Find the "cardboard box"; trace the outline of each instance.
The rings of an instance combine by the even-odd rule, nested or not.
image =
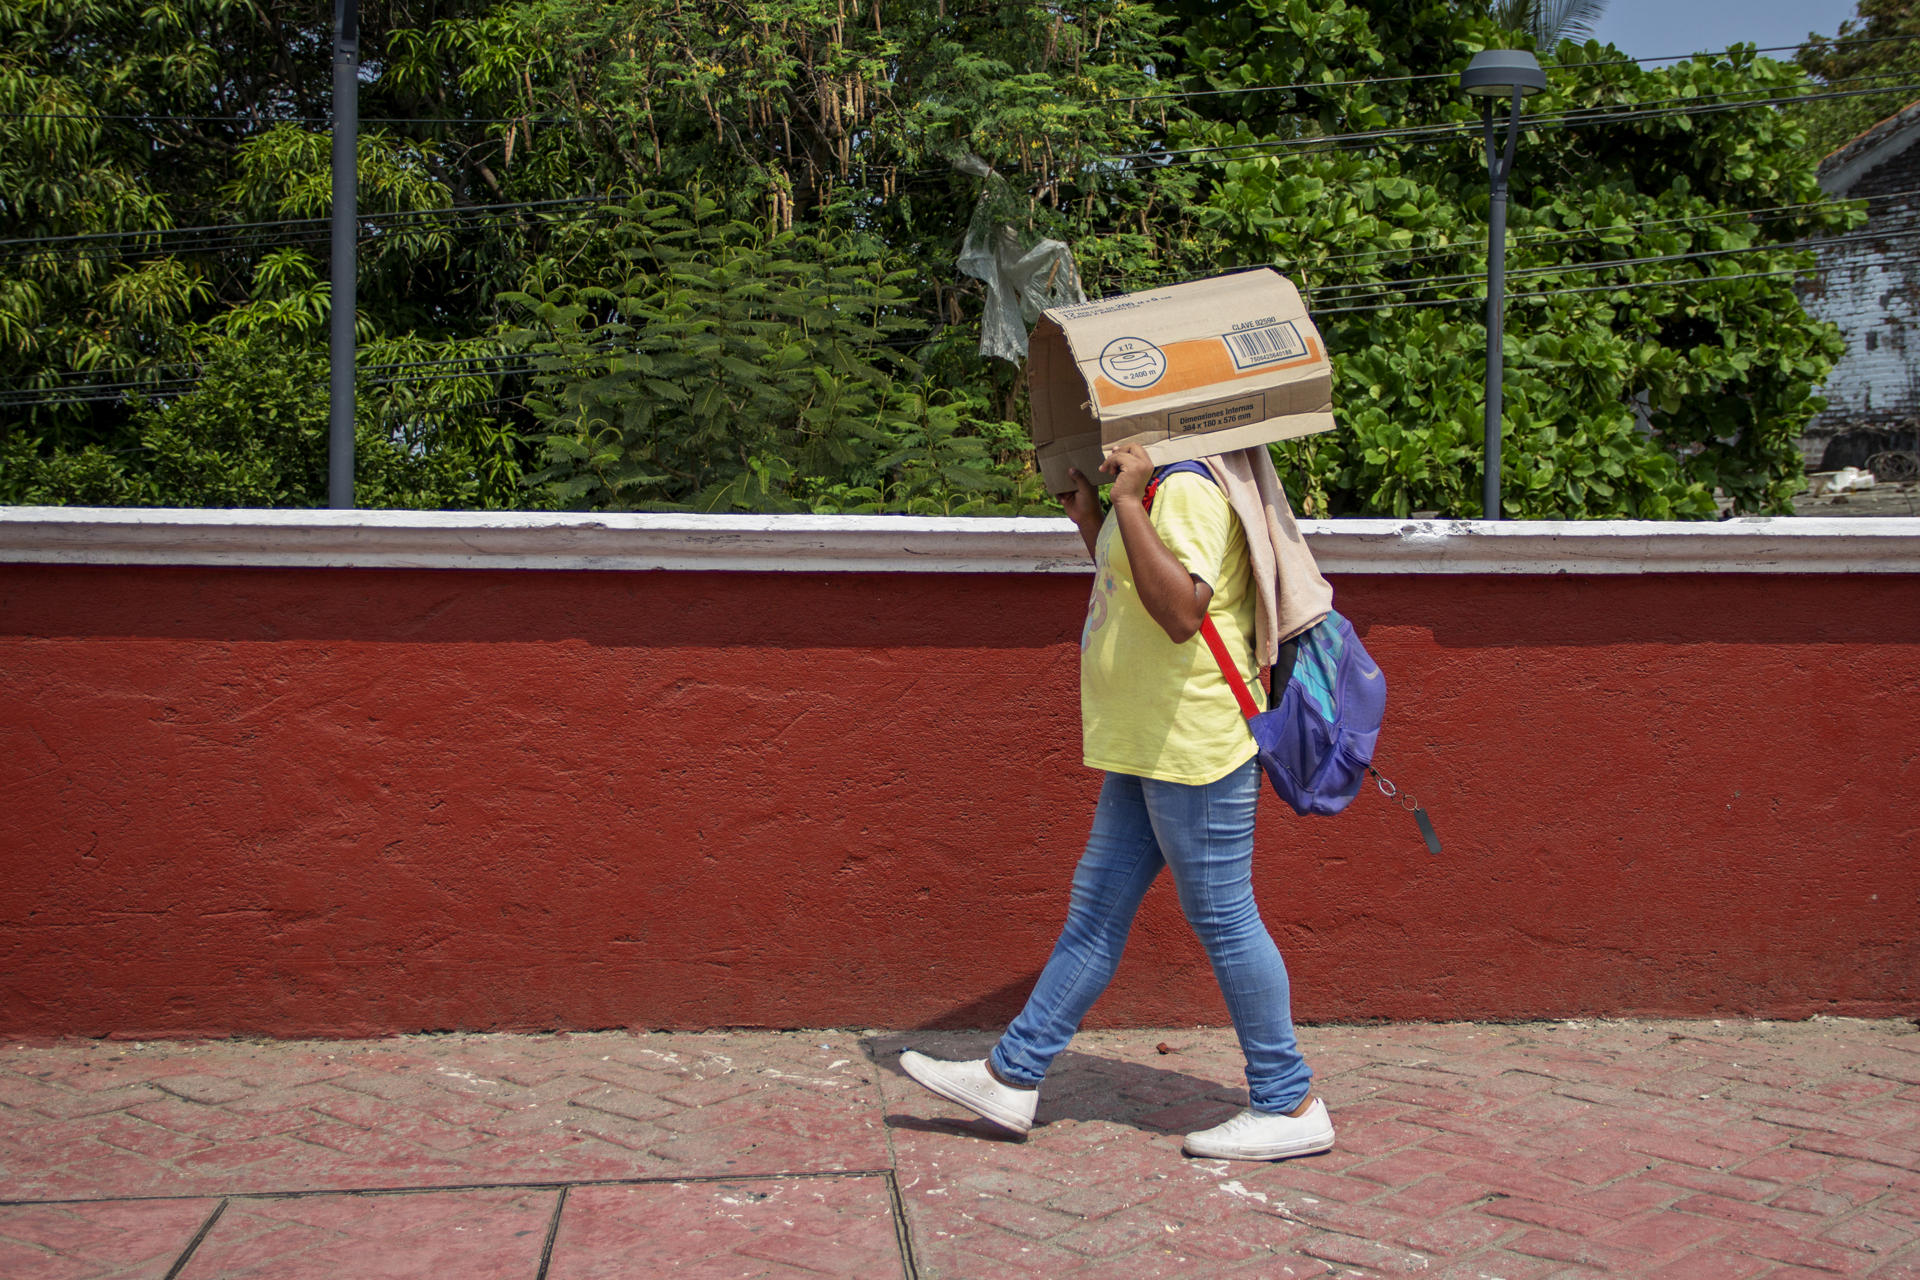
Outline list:
[[[1029,380],[1033,440],[1044,481],[1054,494],[1072,490],[1067,468],[1076,467],[1092,478],[1109,453],[1127,443],[1139,444],[1161,465],[1332,429],[1331,372],[1323,343],[1292,283],[1271,269],[1261,269],[1045,311],[1030,337]]]

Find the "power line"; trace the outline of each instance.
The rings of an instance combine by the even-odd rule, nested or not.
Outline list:
[[[1438,73],[1425,73],[1391,77],[1372,77],[1330,81],[1251,85],[1207,90],[1177,91],[1161,94],[1137,95],[1110,99],[1115,106],[1142,102],[1157,102],[1243,94],[1397,84],[1443,79],[1456,78],[1459,73],[1450,71]]]
[[[617,359],[626,352],[615,343],[574,352],[496,351],[422,361],[384,362],[360,366],[361,375],[463,366],[465,371],[369,379],[369,386],[406,385],[467,378],[562,373],[586,367],[601,355]],[[1520,268],[1508,273],[1514,279],[1669,264],[1767,252],[1807,252],[1829,247],[1920,237],[1920,228],[1904,232],[1847,235],[1742,247]],[[1482,298],[1402,299],[1396,295],[1458,285],[1485,278],[1478,274],[1461,274],[1416,280],[1321,286],[1307,290],[1315,299],[1332,292],[1336,306],[1312,306],[1312,314],[1324,315],[1477,302]],[[0,390],[0,407],[28,407],[117,400],[131,394],[168,395],[192,388],[199,380],[192,378],[150,378],[109,383]],[[1681,277],[1652,281],[1634,281],[1515,293],[1510,298],[1523,299],[1813,273],[1835,269],[1832,265],[1731,274]],[[563,361],[559,367],[539,368],[539,361]],[[1908,262],[1909,258],[1879,260],[1892,266]]]
[[[1787,217],[1796,211],[1839,208],[1849,202],[1827,199],[1770,206],[1712,211],[1639,221],[1623,226],[1594,226],[1562,229],[1509,237],[1509,248],[1569,243],[1612,235],[1638,235],[1651,228],[1689,224],[1712,224],[1742,218],[1764,221]],[[1322,269],[1333,263],[1370,260],[1353,269],[1383,268],[1469,256],[1485,252],[1484,234],[1474,239],[1442,243],[1431,241],[1355,250],[1311,259],[1297,256],[1287,260],[1245,264],[1235,270],[1267,267],[1281,271],[1307,272]],[[1877,194],[1875,200],[1920,196],[1920,188]],[[1170,274],[1155,278],[1150,288],[1195,278]]]
[[[497,351],[431,360],[361,363],[355,371],[371,386],[407,385],[477,377],[504,377],[519,374],[539,374],[584,368],[598,356],[618,357],[626,352],[615,344],[589,344],[577,352]],[[59,404],[113,402],[135,395],[176,395],[193,389],[202,381],[195,365],[169,364],[148,367],[154,375],[165,369],[197,370],[188,376],[130,378],[112,382],[82,382],[87,371],[67,371],[68,384],[0,389],[0,407],[45,407]],[[499,367],[470,369],[461,373],[409,374],[398,377],[365,377],[400,370],[414,370],[489,365]],[[540,361],[563,361],[558,369],[540,368]]]
[[[1815,267],[1718,274],[1514,292],[1507,300],[1518,303],[1597,293],[1635,292],[1643,289],[1709,285],[1738,281],[1818,274],[1823,268]],[[404,385],[526,374],[566,373],[590,367],[594,353],[582,353],[586,358],[573,358],[557,369],[522,368],[458,372],[370,381],[369,385]],[[74,388],[74,393],[39,398],[0,391],[0,407],[15,409],[55,407],[75,404],[113,402],[124,398],[126,392],[110,392],[105,388]],[[1482,296],[1385,301],[1313,308],[1315,317],[1418,308],[1485,304]],[[453,414],[475,408],[459,405],[420,409],[418,413]],[[1886,265],[1920,265],[1920,255],[1883,260]],[[561,359],[561,353],[528,353],[528,359]],[[191,390],[195,380],[173,380],[183,390]],[[178,394],[171,386],[153,394]],[[495,397],[496,402],[512,403],[512,397]],[[134,384],[140,389],[151,389],[150,384]],[[618,358],[617,350],[606,353]]]
[[[1531,117],[1523,123],[1531,130],[1614,123],[1667,116],[1688,116],[1723,111],[1872,95],[1920,91],[1920,83],[1727,101],[1728,94],[1704,95]],[[1116,154],[1088,159],[1087,164],[1145,160],[1175,163],[1177,158],[1239,151],[1261,156],[1326,144],[1434,137],[1459,137],[1478,133],[1480,126],[1469,121],[1442,124],[1393,127],[1289,139],[1258,140]],[[49,245],[194,235],[232,237],[243,231],[323,229],[331,225],[327,218],[308,218],[192,226],[183,228],[147,228],[0,240],[0,254],[37,256]],[[485,220],[512,212],[593,204],[612,209],[612,196],[560,198],[414,210],[385,211],[363,215],[362,220],[376,224],[433,218]],[[1882,79],[1906,73],[1881,73],[1847,79]],[[1765,90],[1736,90],[1732,93],[1757,93]]]
[[[1798,94],[1777,94],[1767,98],[1726,101],[1730,94],[1768,92],[1764,89],[1732,90],[1725,94],[1700,95],[1577,110],[1537,118],[1548,124],[1577,124],[1592,120],[1651,117],[1669,114],[1694,115],[1761,105],[1772,106],[1913,91],[1920,86],[1910,83],[1876,88],[1841,90],[1824,89],[1816,93]],[[1832,84],[1849,84],[1909,78],[1916,74],[1911,70],[1876,73],[1837,80]],[[1666,111],[1654,109],[1688,102],[1700,105]]]
[[[170,228],[147,228],[20,238],[0,240],[0,251],[52,244],[209,233],[229,233],[238,231],[308,227],[324,230],[332,225],[329,217],[279,219],[244,223],[219,223]],[[455,205],[429,209],[381,211],[360,214],[358,220],[383,225],[388,222],[439,217],[467,218],[501,216],[507,213],[549,207],[572,206],[587,204],[611,205],[611,196],[586,196],[503,202],[479,205]]]
[[[1507,272],[1510,279],[1583,273],[1608,269],[1648,266],[1770,252],[1807,252],[1829,247],[1920,237],[1920,227],[1907,231],[1884,233],[1859,233],[1716,249],[1696,250],[1623,259],[1603,259],[1587,262],[1543,264],[1516,268]],[[1343,303],[1366,297],[1384,298],[1484,280],[1484,271],[1407,279],[1340,282],[1304,286],[1301,291],[1315,299]],[[1158,288],[1206,277],[1160,277],[1145,288]],[[1368,307],[1326,307],[1315,305],[1310,310],[1319,315],[1337,310],[1372,309]],[[1261,263],[1232,268],[1237,271],[1276,267],[1281,264]],[[1826,270],[1830,267],[1816,267],[1811,270]]]
[[[1318,81],[1240,86],[1203,90],[1181,91],[1158,95],[1140,95],[1111,99],[1115,105],[1243,94],[1399,84],[1454,78],[1459,74],[1451,71],[1387,77],[1368,77],[1334,81]],[[1545,69],[1550,73],[1705,58],[1716,59],[1726,57],[1746,46],[1734,46],[1722,50],[1643,58],[1625,58],[1594,62],[1552,63]],[[1829,47],[1888,42],[1909,42],[1920,40],[1920,36],[1898,35],[1824,42]],[[1800,50],[1805,45],[1784,45],[1753,48],[1750,52],[1758,54]]]
[[[588,344],[575,352],[505,351],[426,361],[386,362],[359,365],[356,371],[360,376],[391,371],[492,364],[499,367],[364,379],[367,386],[395,386],[463,380],[478,377],[495,378],[522,375],[537,376],[577,372],[596,365],[602,358],[616,360],[635,353],[617,344]],[[70,384],[66,386],[0,389],[0,408],[36,408],[71,404],[116,402],[134,394],[175,395],[190,391],[201,382],[198,376],[164,378],[146,378],[107,383]],[[923,345],[918,343],[865,343],[873,348]],[[157,368],[190,368],[176,364]],[[452,406],[452,412],[465,406]]]
[[[215,115],[160,113],[113,113],[78,111],[74,112],[0,112],[0,120],[54,119],[124,123],[226,123],[259,125],[269,128],[287,124],[331,127],[331,116],[262,116],[243,114]],[[607,121],[612,117],[587,115],[577,116],[524,114],[513,116],[404,116],[400,117],[360,116],[362,125],[465,124],[563,125],[593,121]]]
[[[1823,268],[1789,268],[1739,273],[1676,277],[1661,280],[1626,282],[1508,293],[1508,302],[1548,299],[1556,297],[1597,293],[1631,292],[1647,288],[1706,285],[1732,281],[1818,274]],[[1391,310],[1467,304],[1484,305],[1485,297],[1477,296],[1354,304],[1314,309],[1314,314],[1320,316],[1366,311]],[[1920,256],[1882,260],[1887,265],[1920,265]]]
[[[221,223],[169,228],[146,228],[28,237],[0,240],[0,263],[54,257],[46,246],[87,245],[106,242],[200,236],[204,242],[177,248],[155,247],[147,252],[215,253],[236,248],[264,248],[305,245],[326,239],[331,225],[330,218],[283,218],[243,223]],[[374,231],[398,235],[464,230],[531,212],[560,212],[564,206],[593,206],[579,210],[579,217],[610,216],[626,212],[631,195],[609,193],[603,196],[570,197],[360,213],[357,222],[374,224]],[[77,261],[89,254],[83,247],[77,254],[60,255],[60,261]],[[280,236],[267,236],[265,232],[283,230]]]
[[[1775,106],[1869,95],[1918,91],[1920,84],[1904,84],[1879,88],[1795,94],[1778,94],[1765,98],[1728,101],[1733,94],[1770,92],[1757,88],[1569,110],[1555,115],[1523,117],[1524,129],[1620,122],[1666,115],[1687,116],[1760,106]],[[1246,150],[1262,154],[1326,144],[1381,140],[1478,135],[1483,126],[1478,122],[1453,122],[1440,124],[1389,126],[1375,129],[1284,139],[1213,144],[1184,148],[1161,148],[1089,158],[1085,165],[1144,160],[1171,161],[1175,157]],[[1845,84],[1909,77],[1915,72],[1904,70],[1845,77],[1830,83]],[[1686,109],[1675,104],[1697,104]]]
[[[1510,274],[1516,279],[1681,262],[1767,252],[1796,252],[1857,243],[1877,242],[1920,233],[1916,231],[1807,238],[1802,240],[1578,263],[1549,264],[1517,268]],[[1364,302],[1365,298],[1385,299],[1479,280],[1477,272],[1407,280],[1360,281],[1313,286],[1308,293],[1343,305],[1314,308],[1319,315],[1405,305],[1445,305],[1457,299]],[[97,402],[120,399],[130,394],[168,395],[193,387],[198,378],[143,377],[127,381],[79,383],[85,371],[69,371],[69,384],[0,391],[0,402],[9,405],[48,403],[42,393],[55,393],[54,403]],[[506,376],[518,373],[542,373],[535,362],[554,358],[558,353],[491,351],[427,361],[383,362],[361,366],[362,374],[457,366],[490,366],[462,376]],[[1663,220],[1669,222],[1762,215],[1818,206],[1813,202],[1750,210],[1736,210]],[[1571,233],[1525,238],[1515,243],[1555,242],[1612,231],[1637,231],[1640,227],[1579,229]],[[435,380],[438,375],[377,380],[373,385],[391,385]],[[1662,281],[1592,287],[1582,292],[1670,283]],[[1388,265],[1430,260],[1432,255],[1403,258]],[[601,347],[586,354],[616,351],[615,347]],[[1462,253],[1479,247],[1461,245]],[[1388,251],[1370,250],[1361,253],[1378,254]],[[153,373],[170,366],[158,366]]]
[[[330,123],[329,117],[261,117],[237,114],[229,115],[158,114],[146,113],[134,114],[89,112],[0,112],[0,119],[27,120],[32,119],[157,123],[251,123],[271,126],[283,123]]]
[[[1871,95],[1920,91],[1920,82],[1878,88],[1776,96],[1725,102],[1726,94],[1659,100],[1663,103],[1696,103],[1690,107],[1665,106],[1657,110],[1645,110],[1641,104],[1621,104],[1617,107],[1577,110],[1554,115],[1523,117],[1522,128],[1531,131],[1554,127],[1564,128],[1624,122],[1655,117],[1681,117],[1768,106],[1776,106]],[[1089,159],[1088,164],[1149,160],[1173,163],[1180,157],[1227,152],[1247,152],[1262,156],[1319,145],[1428,137],[1466,137],[1479,135],[1483,126],[1478,122],[1454,122],[1443,124],[1404,126],[1284,139],[1261,140],[1115,154]],[[1757,89],[1729,91],[1737,93],[1765,92]]]
[[[1525,266],[1509,270],[1508,278],[1513,279],[1711,259],[1764,252],[1804,252],[1839,246],[1909,239],[1920,235],[1920,227],[1905,231],[1866,233],[1804,239],[1727,248],[1698,250],[1621,259],[1603,259],[1590,262]],[[1485,279],[1483,271],[1425,278],[1415,281],[1358,282],[1315,287],[1316,296],[1324,290],[1340,293],[1394,293],[1416,291]]]
[[[390,361],[358,364],[358,370],[363,373],[394,370],[478,364],[523,358],[523,353],[510,351],[493,351],[432,360]],[[145,387],[153,384],[157,379],[147,378],[104,384],[88,384],[101,387]],[[166,363],[146,366],[146,371],[154,373],[169,369],[198,369],[198,364],[180,363]],[[89,377],[89,370],[70,370],[61,375],[73,382]],[[156,381],[198,381],[197,375],[189,378],[161,379]]]
[[[200,123],[253,125],[269,129],[283,125],[306,125],[331,128],[331,116],[264,116],[245,114],[214,115],[163,113],[116,113],[76,111],[72,112],[0,112],[0,120],[72,120],[92,122],[160,124],[177,123]],[[541,115],[513,116],[408,116],[398,117],[360,116],[360,123],[366,125],[453,124],[493,125],[497,124],[534,125],[563,125],[609,117]]]
[[[1180,90],[1099,100],[1098,105],[1124,105],[1259,93],[1390,85],[1456,78],[1457,71],[1381,77],[1361,77],[1339,80],[1243,85],[1200,90]],[[1741,45],[1682,54],[1549,64],[1546,69],[1551,73],[1656,63],[1726,58],[1739,51],[1755,54],[1794,52],[1816,45],[1826,50],[1893,42],[1906,44],[1920,39],[1913,34],[1837,39],[1816,38],[1799,45],[1752,47]],[[0,112],[0,119],[63,119],[128,123],[236,123],[274,126],[282,124],[331,125],[331,116],[264,116],[253,114],[112,113],[82,112]],[[518,124],[563,125],[588,122],[606,122],[611,117],[524,113],[510,116],[362,116],[361,123],[377,125],[435,124]]]
[[[1095,164],[1146,159],[1172,162],[1173,157],[1243,151],[1265,154],[1320,144],[1462,135],[1476,131],[1469,123],[1386,128],[1304,138],[1113,154],[1085,162]],[[1673,103],[1703,103],[1727,97],[1723,94],[1630,104],[1633,110],[1597,109],[1529,119],[1527,128],[1628,121],[1662,114],[1691,115],[1738,107],[1782,105],[1877,93],[1910,92],[1920,86],[1906,85],[1880,89],[1777,96],[1671,112],[1650,112],[1643,108]],[[1414,82],[1450,78],[1454,72],[1391,77],[1362,78],[1339,81],[1247,86],[1112,99],[1113,104],[1247,93]],[[125,121],[262,122],[259,116],[238,116],[23,113],[0,113],[3,119],[83,119]],[[367,124],[563,124],[575,122],[573,117],[523,115],[507,117],[363,117]],[[1728,56],[1735,48],[1709,52],[1591,63],[1563,63],[1549,68],[1556,71]],[[1920,36],[1885,36],[1822,42],[1828,48],[1893,41],[1911,42]],[[82,236],[37,238],[44,243],[163,233],[156,229],[145,232],[92,233]],[[249,224],[225,224],[231,227],[291,226],[325,221],[309,219]],[[277,117],[263,123],[331,123],[326,117]],[[1909,73],[1885,72],[1831,81],[1837,84],[1896,77]],[[1756,53],[1796,50],[1803,46],[1772,46],[1751,50]],[[937,169],[898,172],[895,177],[914,178]],[[216,228],[165,229],[165,234],[224,229]],[[23,242],[0,240],[0,248]],[[521,208],[548,202],[521,202]]]

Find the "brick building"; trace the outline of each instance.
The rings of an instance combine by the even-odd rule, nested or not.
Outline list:
[[[1801,295],[1810,314],[1838,324],[1848,347],[1822,390],[1829,404],[1812,422],[1801,444],[1810,466],[1820,470],[1863,464],[1874,454],[1889,448],[1915,449],[1920,417],[1920,254],[1914,253],[1920,219],[1920,101],[1873,126],[1828,156],[1818,169],[1821,188],[1836,199],[1868,199],[1868,223],[1854,234],[1859,242],[1820,249],[1820,275]]]

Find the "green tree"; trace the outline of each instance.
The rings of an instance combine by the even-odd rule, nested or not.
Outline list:
[[[303,405],[325,404],[324,331],[328,307],[322,225],[246,223],[321,218],[329,212],[330,5],[258,5],[235,0],[17,0],[0,4],[0,302],[1,501],[84,491],[103,501],[313,503],[325,497],[315,476],[269,484],[258,459],[318,466],[293,439],[260,440],[231,457],[210,443],[198,455],[219,479],[190,483],[181,468],[161,466],[147,436],[157,405],[229,385],[231,340],[252,335],[252,353],[278,353]],[[487,198],[485,148],[444,145],[423,128],[371,125],[360,146],[363,223],[359,326],[366,365],[410,365],[496,351],[485,317],[521,229],[434,212]],[[430,387],[373,373],[362,385],[363,494],[418,505],[522,504],[537,499],[517,482],[530,453],[476,384]],[[368,58],[377,66],[391,57],[385,33],[444,23],[483,4],[367,4]],[[388,449],[416,453],[424,447],[466,460],[473,472],[442,488],[385,487],[379,477]],[[428,103],[420,83],[380,74],[365,90],[368,117],[422,115]],[[293,430],[291,417],[229,423],[210,439]],[[236,415],[256,402],[245,394],[217,402]],[[467,110],[441,96],[434,110]]]
[[[1906,86],[1903,92],[1892,96],[1876,93],[1810,103],[1800,108],[1813,148],[1824,155],[1920,96],[1920,8],[1910,0],[1859,0],[1854,18],[1843,22],[1833,37],[1811,34],[1796,56],[1800,66],[1833,92],[1845,93],[1889,86]]]
[[[1415,0],[952,0],[904,7],[863,0],[370,0],[363,11],[360,499],[371,504],[1019,512],[1043,506],[1026,449],[1023,370],[976,354],[981,291],[954,263],[991,165],[1015,235],[1066,240],[1095,296],[1273,262],[1306,288],[1335,358],[1339,430],[1280,450],[1295,495],[1312,514],[1477,512],[1486,187],[1474,113],[1451,79],[1478,49],[1536,43],[1494,11],[1548,34],[1572,32],[1594,6]],[[327,289],[325,223],[328,210],[329,6],[213,0],[0,0],[0,501],[319,503]],[[1781,507],[1799,468],[1792,446],[1835,348],[1793,298],[1794,240],[1848,226],[1853,213],[1820,202],[1801,116],[1740,101],[1812,89],[1803,69],[1743,53],[1644,72],[1595,42],[1541,47],[1554,88],[1530,104],[1512,216],[1506,488],[1510,515],[1695,517]]]
[[[536,296],[653,376],[627,385],[624,420],[646,428],[547,438],[556,456],[541,477],[578,500],[1016,513],[1043,502],[1016,424],[1025,412],[1020,370],[976,355],[980,286],[956,274],[954,259],[982,186],[958,164],[979,156],[1020,192],[1011,213],[1021,232],[1073,243],[1090,288],[1114,291],[1171,261],[1204,271],[1190,215],[1198,174],[1111,163],[1107,156],[1147,150],[1165,137],[1155,65],[1172,56],[1161,35],[1166,15],[1129,0],[1091,0],[1072,9],[1024,0],[963,0],[938,6],[883,7],[876,2],[718,3],[695,10],[661,0],[572,1],[533,10],[528,45],[550,51],[550,79],[534,78],[527,110],[569,122],[565,137],[539,136],[577,170],[617,161],[601,179],[696,199],[700,226],[613,250],[600,228],[583,228],[535,259],[511,304]],[[586,402],[607,393],[597,364],[592,386],[555,394],[551,365],[530,408],[545,421],[593,419]],[[593,304],[648,318],[649,325],[602,325]],[[859,338],[821,317],[853,321],[852,297],[874,332]],[[615,240],[644,229],[631,208],[620,211]],[[709,358],[722,350],[754,373]],[[691,254],[685,269],[661,254]]]
[[[1602,127],[1527,129],[1513,188],[1503,491],[1509,516],[1712,516],[1716,489],[1738,510],[1783,510],[1800,470],[1794,440],[1819,403],[1813,394],[1837,350],[1831,331],[1805,318],[1786,275],[1753,274],[1811,265],[1811,255],[1763,246],[1849,225],[1846,210],[1821,204],[1799,126],[1775,109],[1697,115],[1650,110]],[[1477,49],[1525,40],[1456,5],[1428,1],[1306,7],[1252,0],[1192,21],[1185,48],[1194,79],[1211,86],[1303,84],[1293,92],[1204,98],[1182,141],[1229,147],[1201,215],[1243,261],[1273,261],[1308,287],[1335,360],[1339,432],[1285,447],[1304,504],[1317,512],[1478,512],[1484,334],[1477,297],[1485,269],[1486,176],[1472,110],[1448,76],[1378,85],[1340,82],[1459,70]],[[1644,71],[1598,45],[1562,43],[1549,61],[1551,89],[1528,103],[1529,120],[1800,91],[1808,82],[1792,66],[1742,53]],[[1387,124],[1436,126],[1438,134],[1314,146],[1315,137]],[[1803,205],[1760,221],[1736,213]]]
[[[1551,48],[1564,39],[1578,40],[1591,36],[1606,7],[1607,0],[1495,0],[1489,13],[1497,25],[1510,30],[1524,31],[1543,47]]]

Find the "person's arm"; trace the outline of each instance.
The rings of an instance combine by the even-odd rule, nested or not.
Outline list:
[[[1127,445],[1112,453],[1100,469],[1115,475],[1110,498],[1132,571],[1136,589],[1146,610],[1175,644],[1183,643],[1201,630],[1213,592],[1210,585],[1191,575],[1178,558],[1163,544],[1142,502],[1155,465],[1138,445]]]
[[[1073,491],[1058,495],[1067,515],[1076,524],[1086,546],[1090,557],[1094,557],[1097,538],[1104,519],[1097,490],[1091,481],[1076,468],[1070,468],[1069,474],[1075,486]]]

